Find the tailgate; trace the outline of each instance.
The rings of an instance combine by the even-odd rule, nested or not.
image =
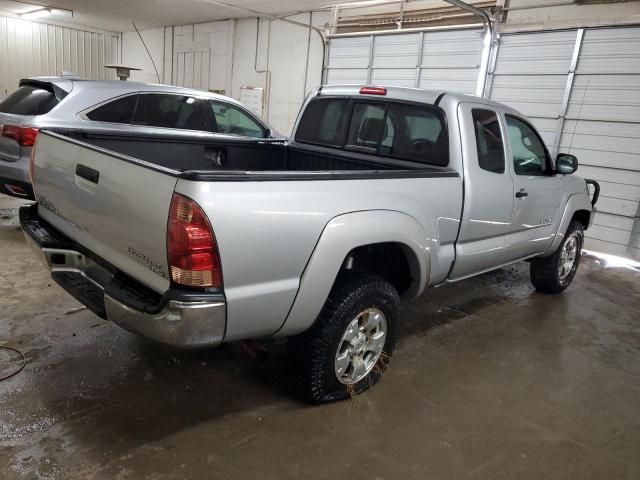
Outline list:
[[[38,137],[34,159],[34,184],[41,217],[86,248],[124,272],[153,289],[161,293],[169,289],[169,278],[166,249],[166,230],[171,199],[176,182],[175,171],[93,146],[55,133],[42,131]]]

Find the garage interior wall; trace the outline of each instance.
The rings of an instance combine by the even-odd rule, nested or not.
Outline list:
[[[498,40],[494,58],[489,67],[486,96],[513,106],[532,118],[548,145],[560,151],[574,153],[581,160],[579,174],[599,180],[603,188],[593,227],[587,233],[587,248],[640,259],[640,26],[550,30],[554,15],[543,16],[542,11],[510,11]],[[143,69],[132,73],[132,80],[173,84],[218,91],[239,99],[242,86],[264,88],[262,116],[281,132],[288,135],[306,93],[321,83],[322,47],[318,35],[306,28],[266,19],[248,18],[160,28],[141,32],[158,70],[158,76],[136,32],[122,33],[122,49],[119,34],[83,30],[0,16],[0,98],[15,89],[19,78],[34,75],[58,75],[63,69],[94,78],[113,78],[113,73],[101,67],[106,63],[119,61]],[[443,89],[473,94],[479,80],[483,35],[479,28],[452,28],[401,33],[330,37],[326,78],[329,83],[373,83]],[[300,13],[290,18],[322,28],[330,21],[330,12]],[[569,23],[580,15],[593,16],[587,8],[557,7]],[[628,4],[618,4],[607,11],[633,8]],[[518,32],[508,31],[516,24]]]
[[[163,83],[213,91],[220,91],[239,100],[241,87],[256,87],[264,89],[262,116],[277,130],[284,134],[289,134],[303,100],[307,93],[321,83],[322,45],[318,34],[304,27],[268,19],[245,18],[239,19],[169,27],[141,32],[158,68]],[[136,32],[123,33],[123,63],[143,69],[139,72],[132,72],[131,79],[157,82],[157,78],[150,60]],[[330,16],[328,12],[308,12],[288,17],[306,24],[310,22],[323,29]]]
[[[103,68],[105,64],[118,62],[120,37],[119,33],[90,31],[8,17],[0,16],[0,100],[16,89],[21,78],[48,75],[61,75],[63,70],[82,76],[104,79],[115,79],[114,71]]]

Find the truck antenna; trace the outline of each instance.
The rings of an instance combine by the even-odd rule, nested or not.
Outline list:
[[[587,92],[589,85],[589,80],[587,80],[583,94],[580,104],[578,113],[574,126],[568,151],[569,155],[570,154],[577,128],[579,122],[581,117],[581,113],[584,102]]]

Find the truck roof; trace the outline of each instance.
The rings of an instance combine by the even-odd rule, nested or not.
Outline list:
[[[362,95],[361,88],[384,89],[385,93],[380,93],[376,95],[383,95],[388,98],[396,100],[401,100],[432,104],[436,103],[442,96],[446,94],[448,98],[458,102],[471,102],[495,106],[513,110],[512,108],[498,102],[477,96],[443,90],[435,90],[405,87],[378,85],[372,86],[366,85],[344,84],[342,85],[323,85],[317,89],[316,95],[357,96]]]

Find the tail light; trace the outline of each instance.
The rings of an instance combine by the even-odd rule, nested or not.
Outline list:
[[[174,193],[172,198],[167,231],[167,239],[168,261],[172,281],[177,284],[193,287],[222,287],[222,272],[215,237],[209,221],[199,205],[189,198],[179,194]]]
[[[20,146],[30,147],[34,145],[38,134],[38,129],[29,127],[18,126],[12,125],[4,125],[2,129],[1,136],[7,138],[15,140]]]
[[[360,89],[359,93],[362,94],[375,95],[379,95],[383,96],[387,95],[387,89],[384,87],[377,87],[365,86]]]

